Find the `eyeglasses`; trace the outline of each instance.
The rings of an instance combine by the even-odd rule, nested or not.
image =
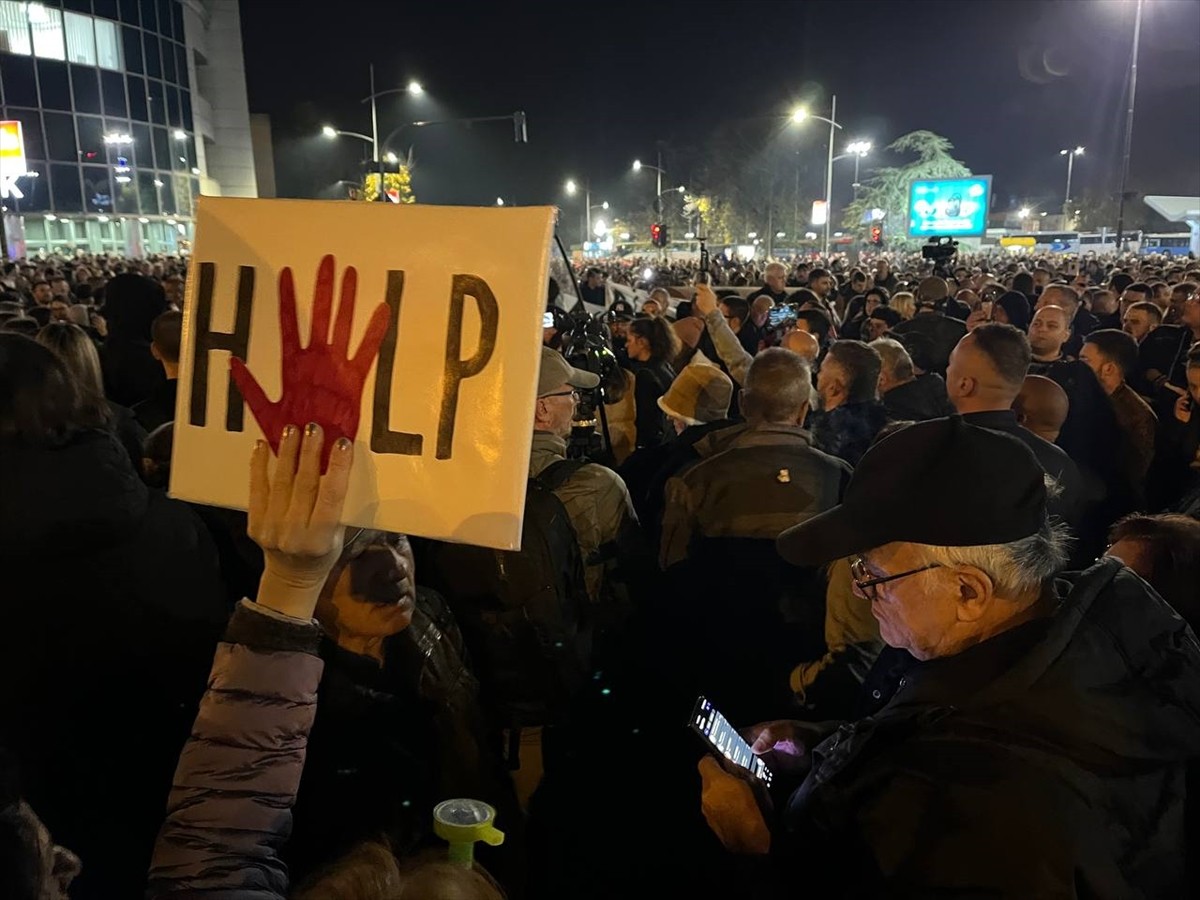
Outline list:
[[[863,596],[872,601],[878,599],[878,593],[876,589],[878,585],[904,578],[922,572],[941,566],[937,563],[933,563],[911,570],[892,575],[880,577],[872,577],[865,560],[861,555],[855,555],[850,562],[851,575],[855,586]]]
[[[547,394],[538,399],[542,399],[556,397],[571,396],[577,403],[580,398],[580,395],[578,391],[573,390],[571,391],[567,391]]]

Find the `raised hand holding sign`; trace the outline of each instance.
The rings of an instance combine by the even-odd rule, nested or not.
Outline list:
[[[358,431],[363,385],[388,327],[389,309],[384,302],[375,307],[357,352],[350,358],[350,343],[358,275],[353,266],[343,272],[337,317],[330,342],[329,329],[332,314],[335,262],[333,255],[325,255],[319,264],[315,286],[310,339],[307,347],[300,346],[292,268],[284,267],[279,276],[279,312],[282,360],[282,392],[278,401],[271,401],[242,359],[231,357],[231,375],[275,454],[285,425],[310,422],[321,426],[325,436],[319,471],[326,472],[332,447],[341,436],[353,441]]]

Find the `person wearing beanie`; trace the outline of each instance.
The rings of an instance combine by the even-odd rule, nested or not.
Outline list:
[[[1015,291],[1009,291],[1000,296],[995,302],[993,309],[993,321],[1003,324],[1010,324],[1024,332],[1028,332],[1031,314],[1029,301],[1025,294]]]
[[[946,308],[948,297],[948,288],[944,279],[929,276],[921,281],[917,291],[916,316],[891,328],[896,337],[913,333],[922,334],[932,341],[933,351],[931,370],[944,376],[951,351],[966,331],[965,319],[968,313],[963,313],[961,318],[945,314],[942,310]]]
[[[669,479],[699,459],[695,445],[709,434],[738,427],[728,416],[734,390],[733,382],[723,371],[710,363],[694,362],[683,369],[657,403],[670,422],[674,437],[661,445],[639,449],[622,464],[619,471],[630,491],[639,520],[643,523],[647,537],[656,542],[662,513],[664,487]]]
[[[727,418],[733,388],[732,381],[717,367],[710,365],[687,366],[674,380],[666,393],[657,400],[658,405],[668,417],[677,434],[681,434],[687,427],[706,424]]]

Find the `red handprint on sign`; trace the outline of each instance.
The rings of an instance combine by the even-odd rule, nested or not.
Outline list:
[[[276,455],[285,425],[303,426],[311,422],[321,426],[325,434],[321,460],[321,473],[327,470],[330,450],[342,435],[353,441],[358,428],[363,385],[388,327],[389,308],[382,302],[374,310],[357,352],[351,360],[349,353],[358,273],[348,266],[343,275],[337,317],[330,342],[329,331],[333,300],[335,260],[327,254],[319,264],[315,287],[310,340],[307,347],[300,347],[293,276],[289,266],[282,269],[279,280],[279,308],[282,363],[282,392],[279,401],[271,401],[241,358],[231,358],[231,375]]]

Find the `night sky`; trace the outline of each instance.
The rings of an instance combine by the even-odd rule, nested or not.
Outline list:
[[[348,138],[331,141],[318,136],[322,124],[369,133],[368,63],[375,63],[378,89],[420,80],[427,96],[396,95],[380,101],[380,135],[406,121],[527,112],[529,144],[516,145],[508,123],[405,130],[387,149],[415,152],[414,189],[422,203],[554,203],[577,210],[561,191],[565,178],[590,179],[594,201],[610,200],[618,211],[653,192],[653,173],[630,173],[633,158],[651,162],[661,146],[671,183],[685,182],[706,132],[715,122],[785,114],[800,100],[823,116],[835,92],[845,141],[862,137],[880,148],[905,132],[925,128],[947,136],[972,172],[994,175],[994,211],[1032,203],[1054,211],[1061,203],[1066,169],[1058,150],[1083,144],[1088,152],[1076,162],[1072,195],[1117,191],[1135,3],[1131,0],[976,0],[972,2],[673,2],[553,4],[502,12],[500,5],[429,2],[241,0],[250,109],[272,116],[279,194],[294,197],[334,196],[338,178],[351,178],[368,146]],[[1130,190],[1193,196],[1200,192],[1200,1],[1145,0]],[[821,196],[826,130],[812,122],[798,139],[806,160],[804,187]],[[837,165],[835,202],[849,200],[849,161]],[[864,160],[864,179],[882,154]]]

